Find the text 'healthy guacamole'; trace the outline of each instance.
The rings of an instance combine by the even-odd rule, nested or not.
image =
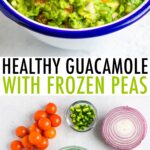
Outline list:
[[[144,2],[144,0],[9,0],[10,4],[18,11],[25,16],[38,22],[44,24],[51,26],[66,28],[71,28],[76,29],[100,26],[110,23],[119,19],[125,16],[130,13],[134,10]]]

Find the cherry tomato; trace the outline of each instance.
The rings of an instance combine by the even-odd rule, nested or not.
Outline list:
[[[43,132],[44,136],[51,139],[55,137],[56,136],[56,132],[55,128],[51,127],[49,130],[45,131],[44,130],[44,134]]]
[[[38,126],[40,129],[45,131],[46,130],[50,129],[51,125],[51,123],[49,119],[47,118],[41,118],[38,122]]]
[[[32,147],[24,149],[27,150],[36,150],[36,147],[32,145]]]
[[[57,107],[54,103],[50,103],[46,105],[46,109],[45,109],[48,114],[55,114],[57,111]]]
[[[21,138],[22,138],[28,134],[29,132],[27,128],[23,126],[19,126],[16,130],[16,135]]]
[[[41,133],[42,132],[38,127],[37,123],[33,123],[29,128],[29,132],[31,133],[32,132],[36,132]]]
[[[35,150],[35,147],[30,147],[32,148],[28,148],[25,150]]]
[[[24,148],[28,149],[32,149],[33,147],[33,146],[29,141],[29,135],[26,136],[21,139],[22,144],[24,147]]]
[[[35,121],[37,121],[41,119],[42,118],[46,118],[47,117],[47,113],[46,112],[42,110],[37,110],[39,111],[35,112],[34,117]]]
[[[37,148],[40,149],[46,149],[47,148],[49,143],[47,138],[46,137],[42,137],[42,140],[38,143]]]
[[[41,134],[37,132],[33,132],[29,134],[29,142],[34,145],[37,145],[40,141],[41,143],[42,138]]]
[[[54,114],[50,116],[51,126],[54,127],[58,127],[61,123],[61,117],[58,115]]]
[[[11,150],[22,150],[23,148],[23,146],[21,142],[17,140],[13,141],[12,141],[10,146]]]

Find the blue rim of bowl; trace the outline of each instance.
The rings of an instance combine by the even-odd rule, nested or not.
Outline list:
[[[0,1],[1,8],[5,15],[9,16],[9,18],[13,20],[19,24],[33,31],[49,36],[57,37],[62,38],[70,38],[74,39],[79,38],[88,38],[100,36],[115,32],[128,26],[135,22],[145,15],[145,14],[149,12],[150,8],[150,0],[149,0],[139,9],[135,11],[131,14],[126,17],[115,22],[102,27],[89,28],[85,30],[70,30],[59,28],[54,28],[49,26],[45,26],[41,24],[35,22],[29,19],[18,13],[10,6],[3,0],[0,0],[1,2]]]

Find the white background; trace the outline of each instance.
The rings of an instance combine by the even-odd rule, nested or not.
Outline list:
[[[33,112],[45,105],[47,102],[52,101],[57,102],[59,110],[59,114],[63,117],[63,124],[57,131],[57,136],[55,140],[50,141],[50,145],[49,149],[56,150],[64,146],[71,145],[78,145],[83,146],[91,150],[112,150],[104,144],[100,139],[98,135],[99,131],[99,123],[94,130],[86,133],[78,133],[69,128],[66,124],[64,117],[65,111],[68,106],[74,101],[80,99],[86,99],[91,101],[97,107],[98,111],[98,117],[100,121],[108,111],[117,106],[123,105],[127,105],[132,106],[140,110],[145,116],[150,125],[150,97],[135,97],[131,96],[117,97],[113,96],[109,97],[92,96],[82,97],[80,96],[76,97],[72,96],[64,97],[66,96],[51,97],[53,96],[45,97],[9,97],[0,97],[1,104],[0,105],[0,133],[1,137],[0,144],[0,150],[9,150],[9,142],[13,139],[15,139],[14,130],[19,125],[30,125],[32,121],[31,121]],[[116,37],[114,41],[111,41],[111,39],[102,42],[100,47],[97,47],[91,51],[78,51],[74,52],[67,50],[63,50],[59,49],[46,45],[35,39],[32,36],[17,25],[0,14],[0,56],[94,56],[113,56],[117,57],[122,56],[130,57],[135,56],[140,56],[145,57],[150,56],[150,14],[147,15],[139,21],[133,25],[121,31]],[[149,150],[150,142],[150,133],[148,129],[148,134],[146,138],[142,143],[136,150]]]
[[[0,143],[0,149],[5,150],[9,149],[9,142],[14,139],[16,139],[15,132],[15,128],[20,125],[29,126],[33,122],[32,118],[35,111],[42,108],[49,102],[55,102],[58,106],[58,113],[62,116],[63,120],[62,126],[57,129],[57,134],[56,139],[50,140],[50,144],[48,150],[57,150],[62,147],[71,145],[75,145],[82,146],[91,150],[112,150],[111,148],[105,145],[103,141],[100,137],[100,125],[101,121],[108,112],[113,108],[119,106],[130,106],[135,108],[142,112],[146,119],[149,127],[150,123],[150,101],[149,97],[142,97],[128,96],[124,97],[118,96],[110,96],[106,97],[96,96],[61,96],[38,97],[40,96],[32,97],[25,96],[23,97],[1,97],[0,112],[0,134],[1,138]],[[65,113],[70,104],[79,99],[89,100],[95,105],[98,111],[98,122],[96,128],[88,132],[84,133],[79,133],[71,129],[67,124],[65,120]],[[149,150],[150,140],[150,132],[148,128],[148,133],[145,139],[140,146],[135,149],[137,150]]]

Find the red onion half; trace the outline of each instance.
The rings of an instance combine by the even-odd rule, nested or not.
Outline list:
[[[130,150],[138,146],[142,141],[145,138],[147,130],[147,124],[145,119],[141,113],[137,110],[126,106],[127,107],[121,106],[123,107],[118,107],[109,112],[103,122],[102,127],[102,135],[105,140],[107,144],[111,146],[117,150]]]

